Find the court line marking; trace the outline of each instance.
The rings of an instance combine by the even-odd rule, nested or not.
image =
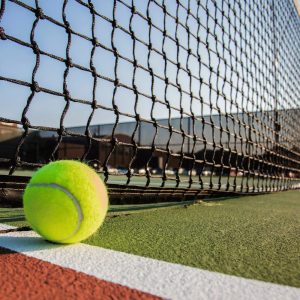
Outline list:
[[[11,226],[6,224],[0,223],[0,230],[7,230],[17,228],[15,226]]]
[[[208,271],[172,263],[157,260],[98,247],[85,244],[63,245],[58,245],[49,243],[43,240],[35,233],[31,231],[25,232],[14,232],[0,235],[0,247],[2,247],[64,267],[88,274],[104,280],[122,285],[168,299],[269,299],[300,299],[300,289],[298,288],[281,285],[250,279]]]

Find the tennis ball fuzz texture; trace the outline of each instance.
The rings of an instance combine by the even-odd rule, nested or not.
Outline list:
[[[25,217],[35,231],[48,241],[65,244],[78,242],[85,239],[95,232],[103,222],[108,209],[108,196],[106,187],[95,171],[86,165],[80,162],[68,160],[62,160],[60,161],[52,162],[38,170],[31,179],[24,192],[23,201]]]

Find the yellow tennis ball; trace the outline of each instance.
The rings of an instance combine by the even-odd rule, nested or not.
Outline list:
[[[38,170],[31,179],[24,192],[23,201],[25,216],[33,229],[47,240],[58,243],[74,243],[85,239],[95,232],[103,222],[108,209],[108,196],[106,187],[95,171],[86,165],[77,161],[65,160],[52,162]]]

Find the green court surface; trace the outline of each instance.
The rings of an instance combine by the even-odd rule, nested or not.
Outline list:
[[[213,201],[199,201],[195,205],[191,202],[185,203],[176,203],[144,205],[112,206],[103,226],[92,236],[85,243],[125,252],[224,273],[293,286],[300,287],[300,191],[289,191],[259,196],[251,196],[221,199]],[[12,225],[22,226],[26,225],[22,209],[0,208],[0,222]]]

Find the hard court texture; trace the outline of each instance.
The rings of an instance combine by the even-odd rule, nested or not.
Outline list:
[[[56,265],[31,257],[2,248],[0,248],[0,299],[5,300],[11,300],[20,299],[24,300],[28,299],[32,300],[37,299],[76,299],[80,300],[89,299],[145,299],[161,299],[143,292],[106,281],[89,275]]]
[[[33,258],[68,269],[66,273],[60,269],[54,269],[53,274],[66,277],[72,279],[64,279],[83,289],[92,289],[98,287],[86,283],[85,278],[97,278],[101,281],[109,282],[143,292],[149,295],[155,295],[164,299],[183,300],[205,299],[256,300],[278,300],[300,299],[300,289],[282,285],[223,274],[149,258],[83,244],[78,244],[65,246],[52,244],[42,240],[36,233],[27,231],[28,232],[10,232],[0,236],[0,246]],[[38,270],[35,275],[40,282],[36,286],[43,285],[45,278],[44,272]],[[68,275],[70,269],[92,277],[82,277],[82,285],[80,277]],[[144,299],[134,293],[131,299]],[[23,262],[13,271],[22,270]],[[68,285],[59,285],[59,289],[66,289]],[[37,261],[33,264],[39,266],[44,263]],[[14,265],[14,255],[12,260],[7,262]],[[17,275],[18,282],[23,276]],[[31,271],[31,261],[27,268]],[[32,289],[36,285],[30,282]],[[121,293],[115,289],[117,296]],[[113,292],[112,299],[116,296]],[[10,278],[11,282],[13,277],[5,277]],[[3,263],[0,268],[4,267]]]

